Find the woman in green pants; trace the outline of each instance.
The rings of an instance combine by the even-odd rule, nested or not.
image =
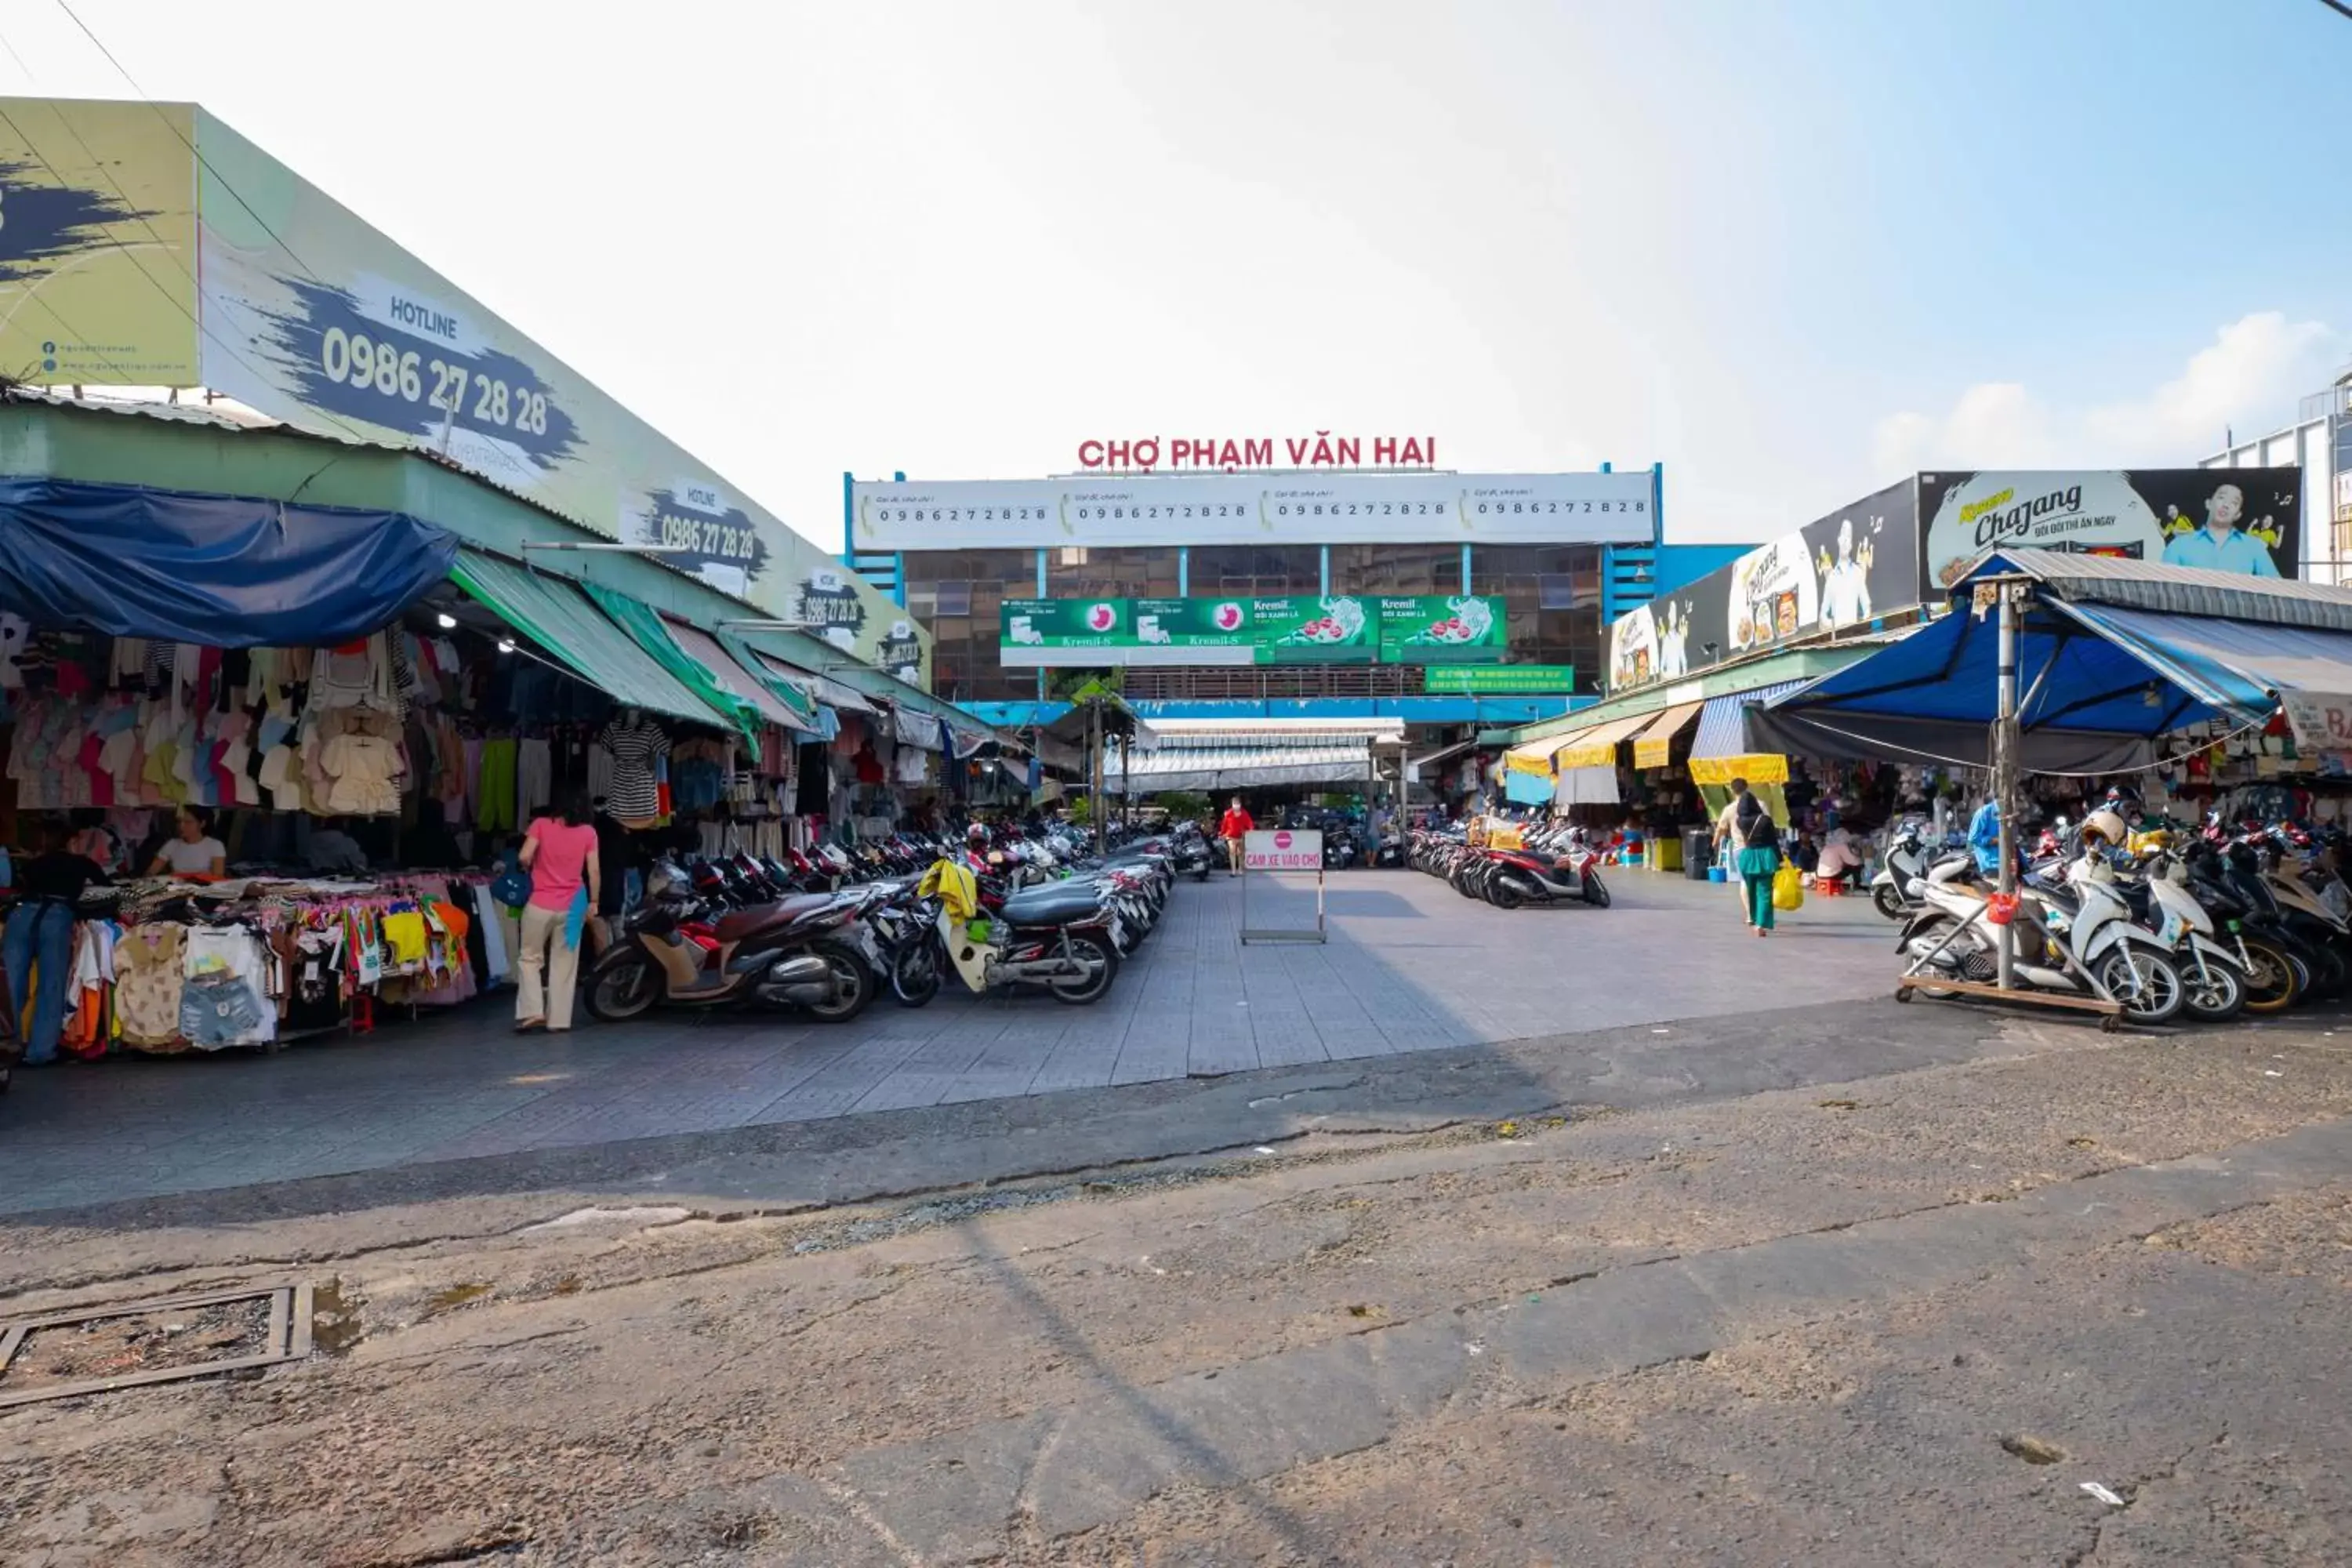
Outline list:
[[[1748,920],[1759,938],[1768,935],[1773,927],[1775,913],[1772,899],[1773,878],[1780,868],[1780,829],[1768,810],[1741,780],[1734,780],[1738,793],[1729,811],[1733,834],[1738,845],[1737,868],[1744,891]]]

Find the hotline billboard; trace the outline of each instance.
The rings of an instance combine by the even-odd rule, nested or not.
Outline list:
[[[922,685],[929,681],[930,638],[891,600],[524,334],[270,155],[196,105],[0,99],[0,374],[37,384],[202,385],[300,429],[429,451],[612,541],[661,546],[663,562],[772,616],[809,621],[841,651]]]

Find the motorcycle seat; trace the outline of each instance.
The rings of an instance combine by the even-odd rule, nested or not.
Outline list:
[[[1094,887],[1085,882],[1066,881],[1024,889],[1006,897],[999,913],[1003,921],[1014,926],[1057,926],[1092,918],[1100,910],[1100,900]]]
[[[788,897],[772,903],[730,911],[719,921],[714,931],[720,943],[732,944],[791,926],[835,902],[834,894],[805,894]]]

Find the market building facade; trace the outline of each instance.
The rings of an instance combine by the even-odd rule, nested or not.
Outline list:
[[[1076,475],[1020,481],[844,481],[844,559],[898,600],[932,637],[937,689],[1003,725],[1049,722],[1061,712],[1055,670],[1116,668],[1124,701],[1154,723],[1181,722],[1183,745],[1221,753],[1219,769],[1168,759],[1169,776],[1297,784],[1315,767],[1399,782],[1411,754],[1460,731],[1564,713],[1599,699],[1609,620],[1726,560],[1737,547],[1675,547],[1664,542],[1664,479],[1661,469],[1529,474],[1462,474],[1425,466],[1437,443],[1420,437],[1315,437],[1080,444]],[[1318,462],[1331,466],[1246,470],[1243,461]],[[1255,746],[1265,753],[1254,769],[1234,755]],[[1354,467],[1367,458],[1423,466]]]
[[[790,857],[963,807],[1029,770],[1005,766],[1002,735],[928,690],[929,640],[898,607],[372,228],[194,106],[8,100],[0,154],[0,362],[23,374],[0,394],[0,841],[28,865],[64,842],[120,884],[97,900],[52,888],[16,900],[5,928],[10,1025],[34,1057],[257,1047],[461,1001],[520,977],[536,889],[508,884],[524,828],[569,799],[594,800],[602,902],[579,913],[590,942],[664,855]],[[571,996],[558,961],[549,971],[549,1028]]]

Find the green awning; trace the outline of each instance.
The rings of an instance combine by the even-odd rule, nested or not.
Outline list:
[[[721,631],[715,639],[722,649],[763,690],[773,695],[792,716],[789,726],[813,732],[816,730],[815,702],[806,690],[775,674],[758,651],[741,637]]]
[[[723,718],[645,651],[592,604],[574,583],[549,577],[472,549],[461,549],[450,576],[459,587],[527,636],[581,679],[625,705],[701,724],[731,727],[732,720]]]
[[[718,674],[681,646],[665,621],[646,604],[627,595],[591,583],[582,584],[589,595],[644,651],[756,746],[764,720],[755,701],[724,685]]]
[[[814,732],[815,726],[813,705],[782,682],[762,680],[746,661],[754,658],[747,647],[740,656],[730,644],[740,647],[740,641],[724,633],[715,635],[683,622],[665,617],[665,625],[673,640],[730,691],[754,706],[767,723],[780,728]]]

